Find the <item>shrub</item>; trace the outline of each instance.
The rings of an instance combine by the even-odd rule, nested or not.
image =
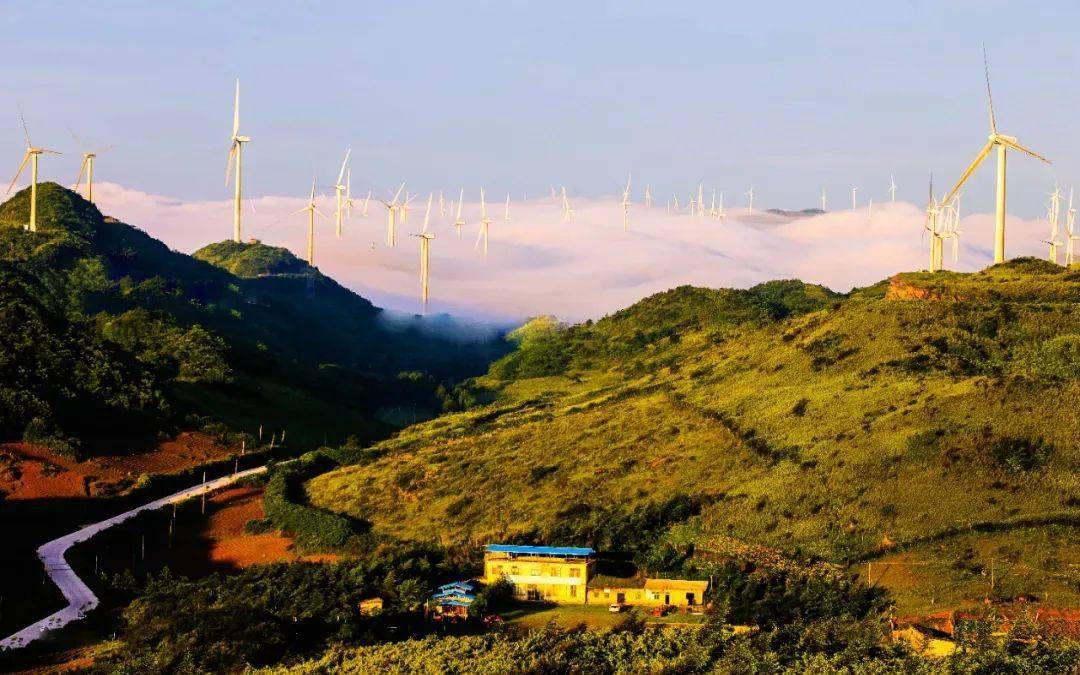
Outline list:
[[[1011,472],[1025,472],[1040,468],[1045,465],[1052,455],[1054,450],[1053,446],[1042,438],[1033,439],[1025,437],[1000,438],[991,445],[991,454],[1000,466]]]

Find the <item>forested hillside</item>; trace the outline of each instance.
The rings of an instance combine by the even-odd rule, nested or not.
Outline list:
[[[283,250],[256,243],[215,245],[200,252],[204,260],[178,253],[137,229],[105,216],[80,196],[54,183],[38,186],[38,233],[25,232],[30,190],[23,190],[0,207],[0,318],[8,328],[0,337],[0,438],[45,441],[58,448],[73,449],[92,443],[105,418],[113,431],[149,432],[212,421],[251,431],[261,425],[290,431],[294,442],[303,447],[355,435],[365,439],[386,434],[390,427],[376,419],[378,409],[406,405],[420,418],[438,411],[448,399],[445,391],[455,380],[479,372],[506,350],[496,330],[489,328],[486,337],[463,339],[451,331],[430,330],[420,318],[386,322],[382,311]]]

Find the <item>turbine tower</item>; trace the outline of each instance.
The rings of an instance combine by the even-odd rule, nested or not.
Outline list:
[[[746,194],[749,198],[748,212],[747,216],[752,215],[753,211],[754,187],[753,189],[753,185]]]
[[[36,203],[39,165],[38,161],[41,154],[50,154],[59,155],[59,152],[41,147],[35,147],[31,142],[25,121],[20,110],[20,115],[27,147],[16,174],[8,188],[7,193],[9,194],[25,168],[27,163],[31,163],[31,188],[29,218],[29,222],[26,229],[31,232],[37,232],[37,222],[36,218],[37,210]]]
[[[994,255],[995,264],[1005,262],[1006,170],[1007,149],[1011,148],[1029,155],[1050,165],[1048,159],[1019,144],[1015,137],[1000,134],[997,129],[990,84],[988,60],[984,48],[984,68],[987,86],[990,132],[988,141],[962,175],[960,179],[944,199],[944,203],[948,203],[994,148],[997,148],[997,164]]]
[[[336,237],[340,238],[342,233],[343,203],[343,196],[347,188],[343,181],[351,152],[351,147],[346,153],[337,179],[334,186],[336,202],[335,221]]]
[[[929,272],[937,272],[941,266],[941,254],[943,242],[939,228],[939,220],[941,209],[933,194],[933,180],[931,174],[929,194],[926,212],[927,216],[924,226],[925,231],[929,233],[930,243],[930,257]]]
[[[570,206],[567,196],[565,186],[562,186],[561,191],[564,213],[564,222],[571,223],[573,222],[574,211]]]
[[[421,313],[426,314],[428,299],[430,269],[429,262],[429,249],[430,241],[435,238],[434,234],[428,232],[428,228],[431,212],[433,195],[429,193],[429,197],[425,214],[423,227],[420,233],[411,235],[418,237],[421,245],[420,254],[421,301]]]
[[[896,192],[897,186],[894,179],[894,176],[890,175],[890,186],[889,190],[891,199],[891,202],[895,203],[896,199]]]
[[[459,240],[461,236],[461,228],[467,224],[462,215],[463,193],[463,188],[460,189],[458,202],[457,200],[456,218],[453,224],[456,229]]]
[[[387,243],[387,247],[393,247],[395,243],[396,217],[397,213],[401,206],[398,200],[405,185],[404,181],[399,187],[391,202],[381,201],[388,210],[388,220]]]
[[[307,247],[307,262],[310,267],[315,267],[315,215],[326,216],[315,206],[315,179],[313,178],[309,200],[308,204],[304,207],[289,215],[296,215],[307,212],[309,217],[308,224]]]
[[[506,198],[504,216],[504,222],[508,223],[511,222],[510,211],[510,194],[508,193]]]
[[[242,186],[242,144],[252,141],[250,137],[239,134],[240,119],[239,115],[240,95],[240,83],[238,78],[236,82],[234,105],[234,115],[230,149],[228,155],[227,168],[225,181],[227,186],[235,162],[235,188],[233,222],[233,241],[239,243],[241,239]]]
[[[827,205],[827,196],[825,187],[822,187],[821,194],[821,209],[824,213],[827,209],[826,207]]]
[[[699,183],[697,201],[697,212],[699,216],[704,216],[705,213],[703,205],[703,185],[700,181]]]
[[[653,197],[650,190],[650,186],[646,185],[644,196],[644,204],[647,208],[651,208],[653,201]]]
[[[483,243],[482,253],[486,259],[488,250],[488,242],[489,226],[492,221],[487,215],[486,211],[485,192],[481,187],[480,194],[481,218],[481,226],[476,243],[474,245],[474,251]]]
[[[855,211],[857,208],[857,187],[852,185],[852,211]]]

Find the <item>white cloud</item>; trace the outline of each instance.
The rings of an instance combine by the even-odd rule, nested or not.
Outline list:
[[[864,208],[797,219],[762,213],[747,218],[745,207],[731,208],[725,221],[667,212],[663,205],[648,209],[638,203],[632,207],[629,233],[622,230],[621,209],[614,198],[573,200],[574,223],[562,223],[561,205],[553,199],[535,199],[511,204],[511,223],[504,223],[501,201],[488,207],[493,218],[487,259],[473,249],[478,230],[479,204],[466,202],[464,212],[469,223],[457,238],[450,213],[432,216],[430,311],[491,318],[516,318],[549,313],[568,320],[596,318],[628,305],[645,296],[680,284],[741,287],[776,278],[798,278],[840,290],[873,283],[897,272],[925,268],[929,246],[922,234],[923,208],[904,202],[877,205],[871,218]],[[414,208],[407,225],[398,227],[397,246],[386,248],[387,210],[373,198],[366,220],[356,208],[338,240],[331,220],[317,220],[316,263],[323,272],[384,307],[411,312],[418,310],[419,244],[410,234],[419,231],[424,207]],[[186,202],[103,183],[95,185],[95,198],[103,212],[138,227],[182,252],[232,236],[231,201]],[[287,215],[305,205],[303,197],[261,197],[244,206],[244,235],[305,255],[307,217]],[[993,219],[991,214],[973,214],[963,218],[960,263],[945,262],[947,268],[971,272],[991,262]],[[1008,219],[1008,255],[1046,255],[1046,221]],[[317,204],[324,213],[333,214],[333,198],[322,196]]]

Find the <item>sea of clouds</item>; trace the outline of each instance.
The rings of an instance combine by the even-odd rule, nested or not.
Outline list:
[[[564,223],[561,199],[512,197],[509,222],[504,222],[504,194],[489,199],[490,235],[487,258],[476,249],[480,210],[478,189],[466,196],[463,213],[468,223],[457,237],[451,212],[439,215],[436,195],[432,218],[430,305],[428,311],[499,321],[548,314],[570,321],[599,318],[651,294],[684,284],[712,287],[745,287],[772,279],[798,278],[842,291],[878,281],[898,272],[927,268],[929,245],[924,234],[925,209],[907,202],[876,204],[871,215],[866,206],[805,217],[781,216],[730,204],[725,220],[668,211],[662,202],[647,208],[639,202],[631,206],[629,231],[624,231],[618,198],[572,198],[573,223]],[[415,199],[407,225],[398,224],[396,246],[386,247],[387,211],[374,197],[364,219],[356,206],[351,219],[345,219],[342,238],[335,237],[332,196],[317,197],[318,208],[332,218],[317,220],[316,266],[323,272],[381,306],[404,312],[419,312],[419,240],[409,235],[421,231],[427,194]],[[191,253],[205,244],[232,237],[232,201],[187,201],[142,192],[111,183],[95,184],[95,200],[103,212],[140,228],[179,251]],[[301,257],[305,256],[307,216],[289,214],[305,206],[306,197],[265,197],[244,201],[244,237],[288,248]],[[993,215],[975,212],[962,218],[959,262],[951,262],[951,244],[946,243],[946,268],[962,271],[980,270],[992,261]],[[1007,226],[1007,255],[1047,256],[1048,222],[1010,217]]]

